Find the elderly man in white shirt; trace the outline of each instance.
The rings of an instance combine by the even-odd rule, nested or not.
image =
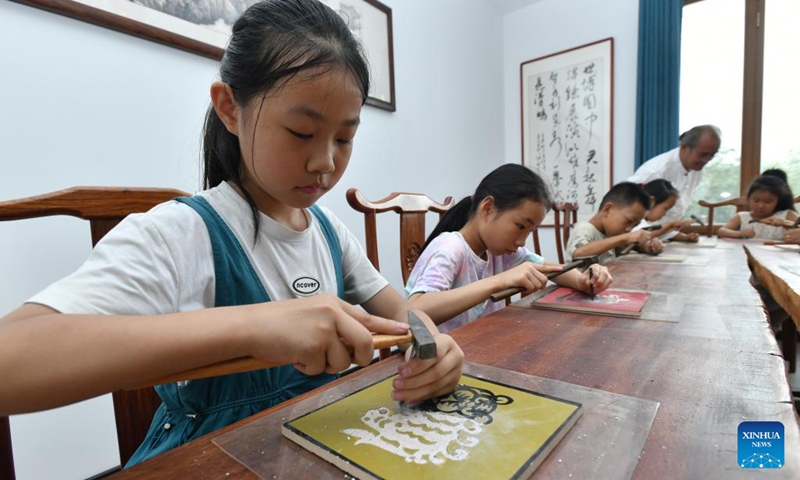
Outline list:
[[[691,204],[696,189],[702,178],[705,165],[716,155],[721,143],[721,135],[719,129],[712,125],[701,125],[692,128],[680,136],[680,146],[674,149],[659,155],[642,164],[628,180],[635,183],[644,184],[652,180],[662,178],[670,181],[679,192],[679,197],[676,203],[663,217],[664,221],[682,219]]]

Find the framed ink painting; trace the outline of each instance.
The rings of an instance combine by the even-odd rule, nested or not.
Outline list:
[[[550,184],[554,202],[578,203],[578,220],[586,221],[598,211],[602,197],[612,184],[613,64],[613,38],[606,39],[524,62],[520,66],[522,163],[542,176]]]
[[[214,59],[221,59],[235,21],[247,8],[260,0],[239,0],[235,2],[216,0],[183,1],[179,2],[159,0],[13,0],[18,2],[167,45]],[[347,23],[353,33],[361,42],[370,65],[371,83],[367,104],[391,111],[395,111],[392,13],[390,8],[376,0],[320,0],[339,14]]]
[[[396,111],[393,52],[392,12],[390,8],[376,0],[320,0],[342,16],[355,36],[361,41],[370,65],[371,84],[367,104],[390,111]]]

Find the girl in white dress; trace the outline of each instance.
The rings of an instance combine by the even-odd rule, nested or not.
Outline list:
[[[758,238],[768,240],[783,241],[787,228],[792,226],[798,215],[794,208],[793,195],[789,186],[782,179],[772,175],[761,175],[752,182],[747,193],[749,211],[739,212],[734,216],[718,231],[717,235],[722,238]]]

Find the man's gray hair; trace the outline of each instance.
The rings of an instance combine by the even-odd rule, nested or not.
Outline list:
[[[721,133],[718,127],[709,124],[707,125],[700,125],[694,127],[680,135],[680,144],[692,148],[696,148],[703,134],[707,134],[716,140],[718,145],[721,143]]]

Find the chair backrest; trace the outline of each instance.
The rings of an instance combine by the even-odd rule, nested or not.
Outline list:
[[[704,200],[699,200],[699,205],[708,208],[708,212],[706,230],[706,235],[710,237],[714,235],[715,228],[714,227],[714,212],[715,208],[727,206],[735,206],[737,212],[749,210],[748,200],[746,196],[742,196],[728,199],[720,202],[708,202]]]
[[[361,192],[354,188],[349,188],[346,194],[347,200],[351,207],[365,215],[365,238],[367,256],[375,268],[379,271],[378,246],[376,223],[376,214],[391,211],[398,213],[400,218],[400,256],[402,277],[405,284],[418,258],[425,239],[425,218],[427,211],[435,212],[441,215],[454,205],[452,197],[448,196],[443,203],[435,202],[425,195],[417,193],[392,193],[385,198],[373,202],[366,199]]]
[[[533,241],[534,251],[537,255],[542,255],[541,250],[538,227],[531,232],[531,233]]]
[[[129,214],[145,212],[160,203],[189,194],[175,189],[107,187],[75,187],[38,196],[0,202],[0,221],[17,220],[58,215],[68,215],[90,221],[92,246]],[[155,412],[161,402],[153,387],[139,390],[113,392],[113,401],[121,463],[123,467],[144,439]],[[0,479],[14,479],[14,472],[10,434],[7,417],[0,417]]]
[[[572,228],[577,221],[577,214],[579,206],[577,203],[563,202],[555,202],[551,205],[554,213],[554,225],[558,262],[562,264],[565,263],[565,252],[569,239]]]

